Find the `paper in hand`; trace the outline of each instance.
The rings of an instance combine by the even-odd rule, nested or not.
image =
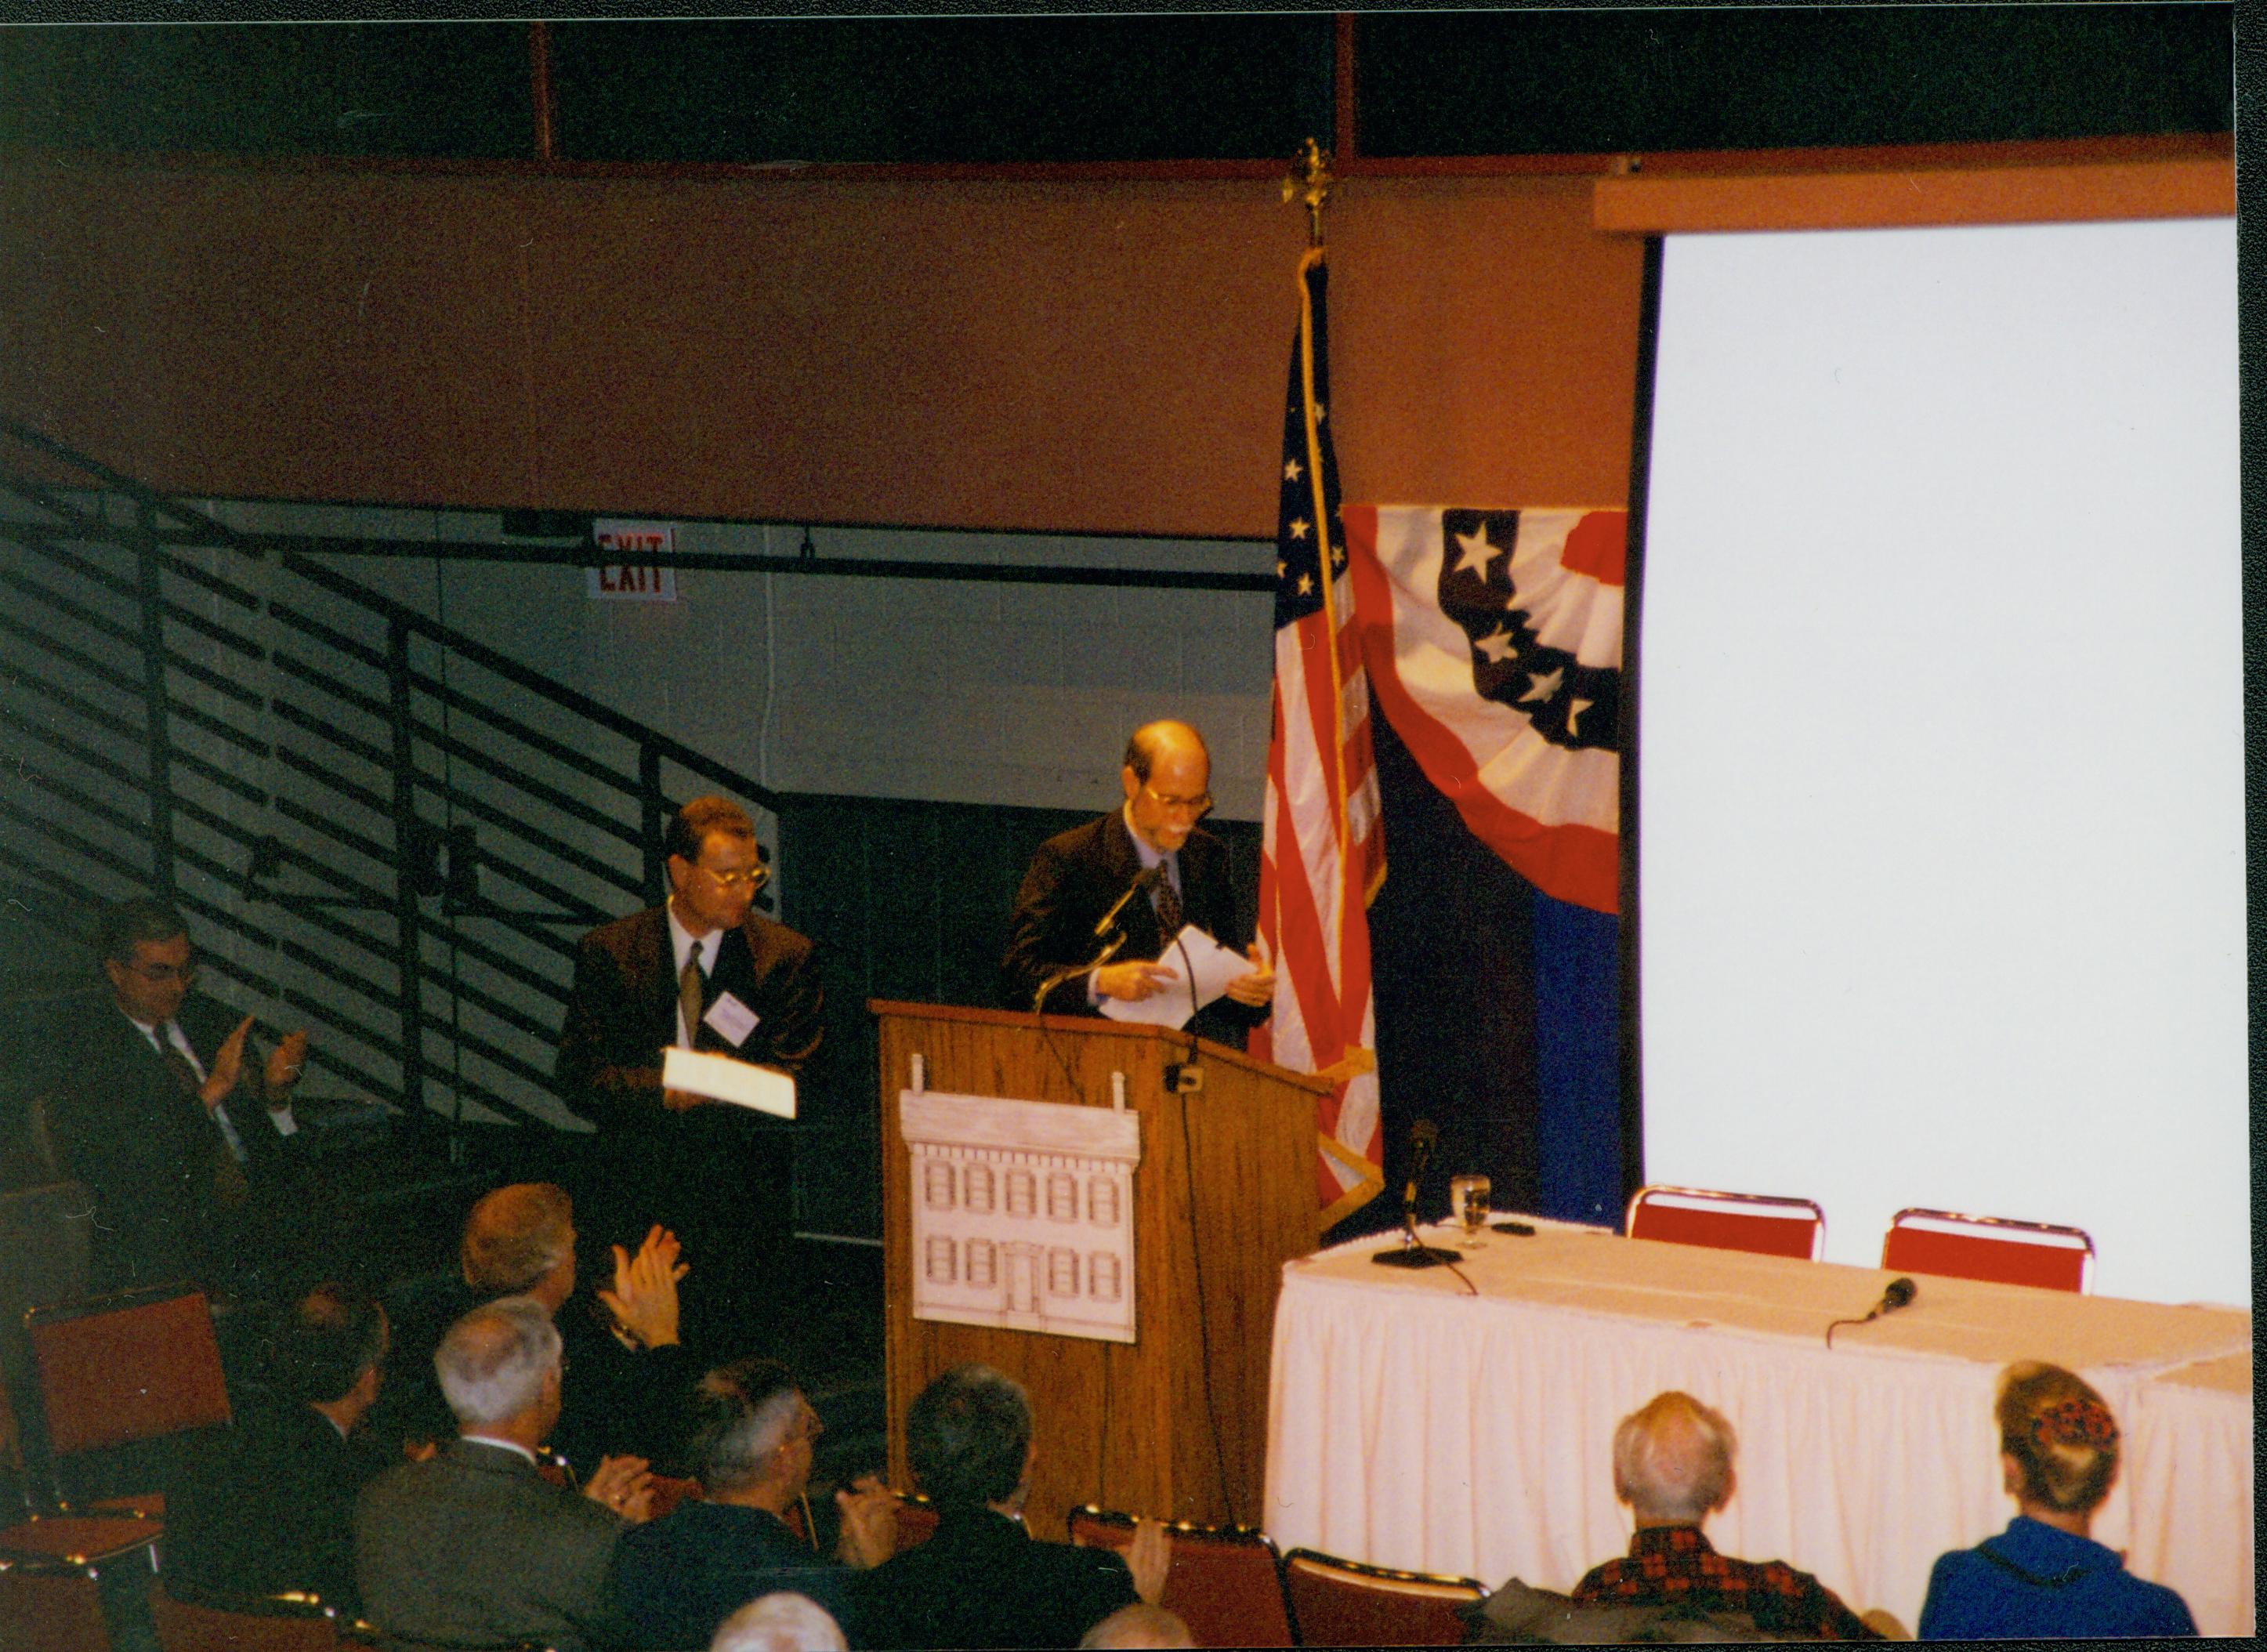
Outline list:
[[[790,1120],[796,1116],[796,1089],[794,1078],[780,1071],[729,1057],[672,1046],[664,1050],[662,1079],[664,1089],[681,1090]]]
[[[1119,1021],[1172,1027],[1185,1026],[1195,1011],[1222,997],[1229,983],[1253,972],[1250,958],[1228,948],[1194,924],[1185,925],[1155,965],[1172,979],[1149,996],[1138,1002],[1104,997],[1099,1006],[1104,1015]],[[1192,1009],[1191,976],[1195,983],[1194,1005]]]

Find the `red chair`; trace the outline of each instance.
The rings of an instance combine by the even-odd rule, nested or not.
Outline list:
[[[1822,1254],[1824,1220],[1822,1209],[1809,1200],[1650,1185],[1639,1190],[1628,1206],[1625,1230],[1630,1237],[1815,1260]]]
[[[188,1287],[158,1287],[34,1309],[26,1316],[25,1327],[38,1378],[39,1436],[44,1443],[49,1500],[56,1509],[70,1506],[72,1458],[92,1458],[112,1473],[128,1471],[144,1483],[162,1478],[150,1457],[124,1457],[130,1448],[171,1442],[193,1430],[229,1425],[231,1416],[209,1304],[202,1292]],[[136,1495],[89,1505],[92,1510],[163,1516],[162,1495],[135,1486]]]
[[[1894,1271],[2032,1286],[2075,1293],[2087,1292],[2095,1249],[2089,1236],[2078,1228],[1911,1208],[1897,1212],[1884,1237],[1881,1267]]]
[[[1287,1647],[1295,1645],[1275,1544],[1261,1531],[1246,1526],[1209,1527],[1182,1522],[1170,1524],[1170,1564],[1160,1604],[1183,1619],[1199,1645],[1220,1647]],[[1089,1505],[1073,1509],[1068,1516],[1069,1536],[1074,1544],[1122,1551],[1134,1540],[1134,1517]]]
[[[1285,1559],[1282,1575],[1301,1645],[1310,1647],[1453,1646],[1463,1641],[1465,1626],[1458,1608],[1484,1598],[1488,1591],[1473,1579],[1391,1570],[1298,1548]]]
[[[895,1493],[899,1501],[896,1512],[896,1553],[902,1553],[927,1543],[935,1531],[939,1517],[936,1509],[928,1498],[918,1493]]]
[[[148,1567],[160,1529],[156,1522],[132,1518],[33,1517],[0,1534],[0,1646],[11,1652],[109,1652],[113,1641],[106,1597],[111,1591],[100,1580],[105,1570],[115,1567]]]

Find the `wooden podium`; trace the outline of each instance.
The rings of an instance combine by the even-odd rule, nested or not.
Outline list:
[[[994,1366],[1025,1385],[1035,1410],[1038,1454],[1026,1521],[1036,1536],[1060,1539],[1067,1509],[1085,1502],[1164,1518],[1261,1525],[1270,1351],[1281,1266],[1317,1244],[1317,1104],[1328,1082],[1286,1071],[1207,1040],[1195,1046],[1202,1088],[1186,1095],[1166,1090],[1167,1065],[1190,1061],[1189,1034],[1103,1019],[872,1001],[879,1028],[891,1468],[893,1484],[911,1486],[903,1439],[906,1407],[930,1379],[970,1360]],[[1135,1340],[1131,1343],[914,1318],[913,1156],[901,1128],[900,1092],[911,1087],[918,1055],[928,1091],[1111,1108],[1114,1074],[1123,1074],[1126,1109],[1139,1116],[1140,1159],[1131,1178]]]

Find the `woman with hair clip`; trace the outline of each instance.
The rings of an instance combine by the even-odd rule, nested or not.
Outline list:
[[[2005,1531],[1974,1548],[1943,1554],[1935,1563],[1917,1631],[1919,1639],[2191,1636],[2198,1634],[2192,1616],[2177,1592],[2127,1574],[2122,1554],[2090,1540],[2090,1522],[2115,1481],[2121,1450],[2118,1426],[2097,1392],[2076,1375],[2051,1364],[2025,1362],[2009,1366],[2002,1376],[1996,1406],[2006,1487],[2020,1510]]]

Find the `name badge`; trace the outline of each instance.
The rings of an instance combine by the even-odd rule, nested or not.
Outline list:
[[[736,1048],[740,1046],[759,1024],[759,1017],[731,992],[727,990],[721,993],[703,1017],[704,1023],[712,1027]]]

